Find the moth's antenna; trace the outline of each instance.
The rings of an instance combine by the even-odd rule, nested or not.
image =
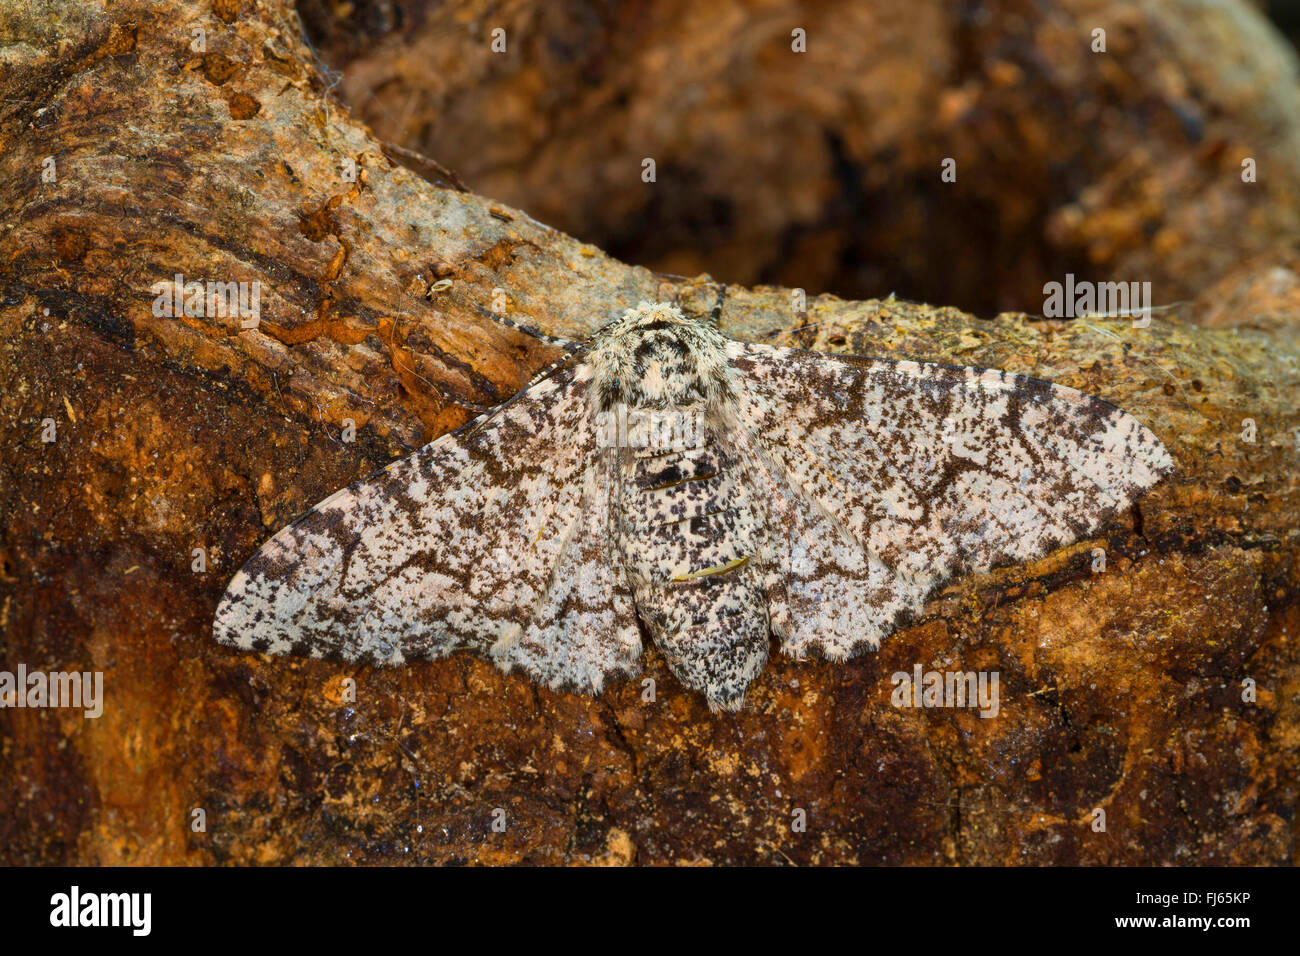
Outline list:
[[[1047,321],[1079,321],[1087,327],[1106,335],[1114,334],[1085,324],[1082,320],[1091,319],[1116,318],[1132,318],[1135,314],[1117,310],[1105,313],[1093,313],[1077,317],[1048,317],[1041,314],[1022,310],[1015,310],[1012,314],[1019,314],[1030,320]],[[779,328],[768,331],[761,336],[764,340],[783,335],[792,336],[798,333],[814,330],[835,320],[830,318],[789,328]],[[900,303],[917,306],[932,307],[932,303],[902,298],[891,292],[885,299],[874,300],[883,303]],[[1170,312],[1181,306],[1192,304],[1186,300],[1180,300],[1163,305],[1151,307],[1150,311],[1159,313]],[[1161,367],[1164,372],[1174,377],[1168,370]]]
[[[826,319],[790,328],[774,329],[762,335],[764,339],[814,330],[834,320]],[[908,305],[933,307],[933,303],[899,297],[892,291],[886,298],[874,300],[881,303],[900,303]],[[1134,313],[1117,310],[1105,313],[1090,313],[1077,319],[1118,318],[1133,317]],[[1150,308],[1150,312],[1158,313],[1170,312],[1180,307],[1193,304],[1186,300],[1179,300]],[[1058,317],[1048,317],[1041,314],[1024,310],[1014,310],[1015,314],[1020,314],[1031,320],[1052,321],[1063,321]]]
[[[710,313],[710,321],[716,328],[719,323],[724,300],[728,289],[727,283],[720,283],[714,307]]]
[[[691,290],[685,287],[698,284],[696,278],[673,273],[653,272],[654,279],[662,280],[659,291],[653,299],[643,295],[641,302],[670,302],[681,310],[683,293]],[[714,305],[710,311],[707,320],[716,326],[720,320],[721,311],[728,289],[728,283],[718,282],[709,277],[707,284],[717,286],[717,291]],[[671,285],[672,290],[671,300],[667,299],[665,285]]]
[[[792,336],[796,333],[814,330],[835,320],[829,319],[825,319],[815,322],[807,323],[791,328],[777,328],[764,333],[761,338],[765,340],[781,335],[788,335]],[[900,302],[912,305],[925,306],[930,304],[922,302],[899,298],[892,291],[887,298],[875,300],[881,302]],[[807,316],[805,311],[802,315]]]
[[[555,347],[562,349],[571,355],[580,353],[586,349],[583,343],[557,336],[552,336],[539,330],[534,327],[515,321],[504,315],[496,313],[476,302],[473,307],[479,315],[493,322],[507,326]]]

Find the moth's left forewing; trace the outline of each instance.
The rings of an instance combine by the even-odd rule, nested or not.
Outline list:
[[[215,616],[214,633],[219,641],[243,648],[337,659],[387,662],[439,657],[463,647],[507,669],[520,668],[548,686],[597,690],[611,673],[634,670],[641,649],[629,587],[610,551],[608,474],[587,403],[587,378],[581,366],[562,368],[485,417],[430,444],[374,476],[334,494],[267,542],[232,580]]]
[[[739,384],[732,431],[750,463],[752,479],[784,514],[784,525],[772,525],[768,559],[774,629],[788,631],[787,650],[797,654],[813,648],[835,657],[874,643],[918,610],[927,594],[951,575],[1033,558],[1097,530],[1173,468],[1172,460],[1157,438],[1128,413],[1082,393],[1015,374],[921,363],[849,358],[733,342],[731,357]],[[853,598],[832,595],[831,590],[856,589]]]

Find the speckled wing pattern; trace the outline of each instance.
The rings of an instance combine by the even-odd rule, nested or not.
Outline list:
[[[472,650],[507,670],[518,668],[549,687],[597,692],[612,673],[636,670],[642,649],[628,582],[611,549],[613,457],[597,448],[582,371],[566,366],[527,389],[503,407],[328,498],[267,542],[233,578],[215,616],[214,633],[218,641],[245,649],[379,663],[438,658],[458,649]]]
[[[767,660],[772,633],[786,654],[840,659],[873,647],[913,617],[936,588],[954,575],[1031,559],[1100,529],[1174,467],[1154,434],[1122,410],[1080,392],[1016,374],[911,362],[852,358],[735,342],[669,304],[644,303],[598,333],[580,354],[502,407],[323,502],[266,543],[231,581],[214,620],[217,640],[246,649],[395,664],[465,649],[554,688],[598,692],[612,676],[638,671],[642,623],[677,679],[717,709],[736,709]]]
[[[751,485],[765,502],[768,529],[761,555],[772,630],[783,639],[783,650],[799,658],[811,651],[836,660],[872,647],[911,618],[934,589],[953,575],[1031,559],[1099,530],[1174,467],[1168,453],[1151,432],[1123,410],[1074,390],[1013,373],[901,361],[859,359],[739,343],[732,345],[733,363],[742,381],[728,434],[743,459]]]

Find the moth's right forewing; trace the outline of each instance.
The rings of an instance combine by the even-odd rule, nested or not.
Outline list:
[[[773,517],[766,560],[773,629],[787,633],[786,650],[797,655],[813,648],[835,658],[876,643],[918,609],[929,592],[955,574],[1033,558],[1098,529],[1174,467],[1165,449],[1150,431],[1120,409],[1076,391],[1011,373],[883,360],[852,359],[737,342],[732,359],[742,383],[734,409],[733,442],[749,464],[751,483]]]

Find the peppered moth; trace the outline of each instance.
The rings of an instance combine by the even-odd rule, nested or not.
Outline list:
[[[642,304],[599,332],[567,361],[497,409],[330,497],[268,541],[232,579],[215,615],[215,638],[243,649],[395,664],[468,650],[551,687],[597,693],[612,676],[638,671],[643,625],[682,684],[703,693],[712,709],[736,709],[767,660],[771,633],[786,654],[842,660],[879,642],[914,616],[935,588],[954,575],[1030,559],[1098,530],[1174,467],[1159,439],[1125,411],[1074,390],[1012,373],[913,362],[846,357],[734,341],[669,304]]]

